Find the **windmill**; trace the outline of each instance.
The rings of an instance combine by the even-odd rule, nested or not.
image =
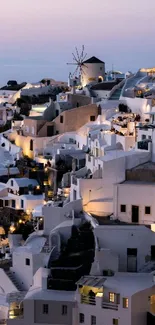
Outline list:
[[[85,49],[83,44],[82,49],[80,54],[77,48],[76,46],[75,49],[75,53],[72,53],[73,58],[73,62],[71,63],[67,63],[67,65],[72,65],[76,66],[75,70],[72,75],[71,73],[72,78],[74,77],[79,78],[81,77],[82,79],[82,75],[86,74],[85,73],[83,69],[83,67],[87,67],[84,63],[85,58],[86,60],[87,53],[85,53]]]

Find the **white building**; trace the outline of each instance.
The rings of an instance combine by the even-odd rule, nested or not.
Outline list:
[[[151,324],[147,322],[148,317],[152,317],[152,321],[155,308],[155,299],[154,278],[153,274],[145,274],[116,273],[112,276],[83,276],[77,283],[77,290],[73,291],[53,290],[48,288],[48,282],[49,270],[40,268],[34,277],[34,283],[32,287],[26,295],[22,303],[17,305],[12,303],[9,308],[9,318],[7,322],[8,325],[15,324],[25,325],[44,324],[61,324],[72,325],[84,323],[88,325],[103,324],[103,318],[107,325],[115,324],[116,325],[135,325],[140,324],[144,325]]]
[[[83,62],[82,70],[82,74],[81,78],[82,84],[83,87],[93,82],[102,82],[105,78],[105,63],[94,56],[88,59]]]
[[[44,194],[37,193],[40,189],[40,187],[37,181],[33,179],[23,178],[10,178],[6,184],[1,183],[1,187],[4,189],[0,192],[0,206],[3,207],[7,207],[12,208],[18,210],[22,210],[29,214],[33,211],[36,206],[44,203]]]

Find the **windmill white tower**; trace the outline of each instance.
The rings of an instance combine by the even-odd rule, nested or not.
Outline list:
[[[84,52],[85,49],[83,44],[81,52],[81,54],[78,50],[76,46],[75,49],[75,53],[72,53],[73,58],[73,62],[71,63],[67,63],[67,65],[71,65],[76,66],[75,71],[71,74],[70,72],[69,77],[69,83],[68,81],[69,87],[72,87],[80,85],[82,82],[83,76],[85,73],[83,69],[85,65],[85,69],[86,68],[88,67],[84,64],[84,61],[87,55],[88,54]]]

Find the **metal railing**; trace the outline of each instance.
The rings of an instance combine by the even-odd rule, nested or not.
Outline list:
[[[118,310],[118,305],[114,303],[108,302],[104,302],[103,300],[102,304],[102,308],[106,309],[117,310]]]
[[[7,294],[7,295],[6,299],[8,303],[17,302],[22,302],[27,292],[28,291],[16,291],[18,292],[14,292]]]
[[[23,309],[10,309],[9,312],[9,319],[22,319],[24,316]]]
[[[81,303],[93,305],[96,305],[96,301],[95,297],[87,295],[81,295]]]

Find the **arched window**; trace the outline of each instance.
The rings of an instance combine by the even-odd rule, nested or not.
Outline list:
[[[103,82],[103,78],[104,77],[100,76],[98,78],[98,83],[99,83]]]
[[[30,151],[33,151],[33,140],[31,138],[30,143]]]

